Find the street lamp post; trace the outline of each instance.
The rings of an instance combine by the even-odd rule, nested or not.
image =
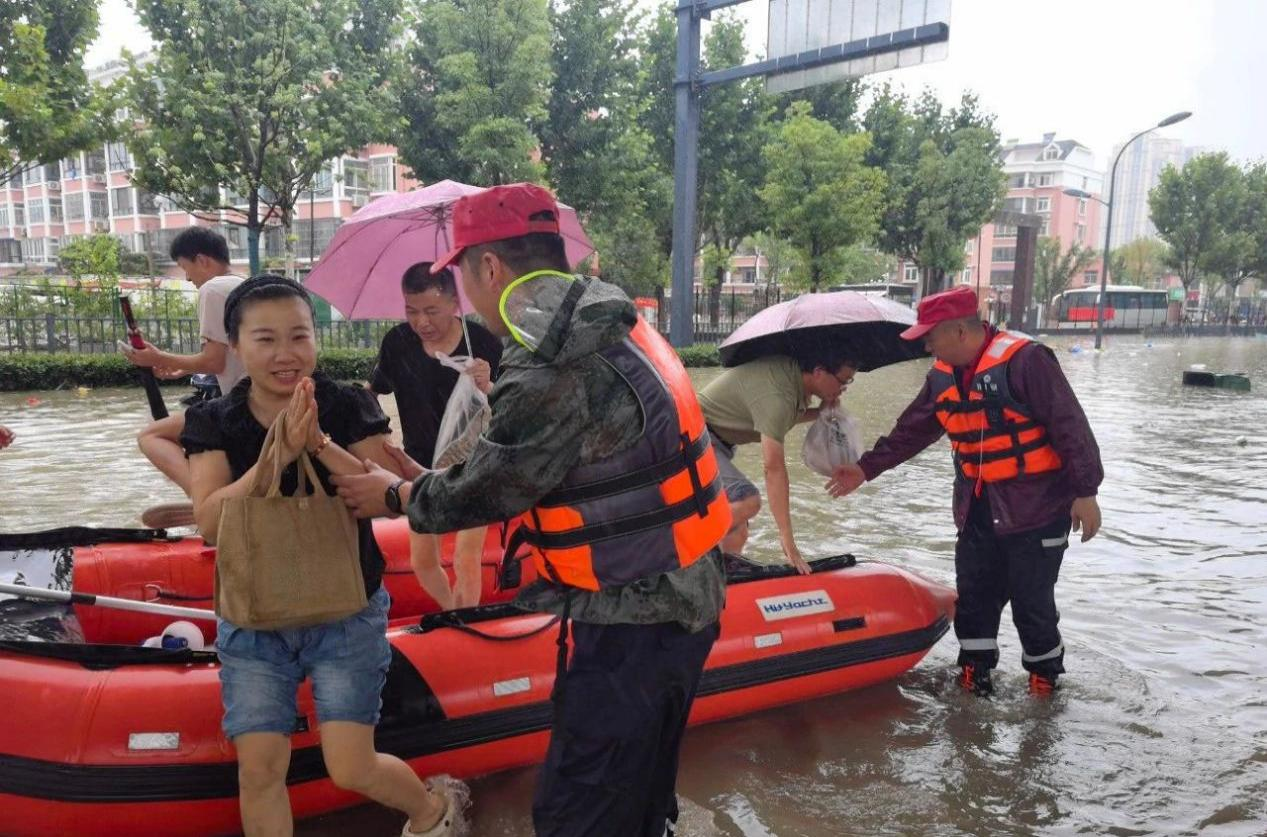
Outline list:
[[[1122,146],[1115,158],[1110,171],[1109,197],[1107,203],[1081,190],[1065,189],[1065,193],[1076,197],[1091,198],[1098,200],[1105,205],[1107,216],[1105,224],[1106,230],[1097,313],[1096,337],[1094,346],[1096,350],[1100,350],[1102,345],[1104,322],[1104,311],[1107,294],[1107,288],[1109,272],[1112,213],[1115,188],[1116,169],[1122,155],[1133,142],[1151,131],[1178,123],[1190,117],[1193,113],[1184,111],[1172,114],[1149,128],[1136,134]]]

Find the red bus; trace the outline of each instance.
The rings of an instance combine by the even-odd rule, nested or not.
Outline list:
[[[1167,291],[1133,286],[1119,286],[1109,285],[1107,289],[1104,311],[1105,328],[1133,329],[1166,325],[1169,303]],[[1099,299],[1099,288],[1068,289],[1055,298],[1051,319],[1052,326],[1063,329],[1095,329]]]

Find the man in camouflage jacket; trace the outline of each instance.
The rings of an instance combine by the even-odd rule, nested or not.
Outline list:
[[[534,800],[534,823],[540,835],[661,835],[677,818],[675,787],[678,750],[703,665],[717,633],[726,590],[718,549],[687,567],[613,588],[589,591],[541,580],[526,588],[516,600],[525,609],[562,613],[566,605],[574,625],[572,661],[556,689],[553,734]],[[632,446],[642,433],[641,409],[631,387],[597,352],[628,337],[636,318],[633,304],[619,289],[596,279],[571,276],[560,236],[534,233],[473,244],[459,254],[466,295],[496,333],[509,333],[498,308],[502,290],[515,279],[537,271],[545,271],[517,287],[509,310],[521,335],[530,335],[531,347],[507,339],[498,382],[490,394],[491,422],[466,461],[443,472],[427,472],[399,490],[407,499],[410,524],[416,531],[445,532],[511,519],[530,509],[576,466],[595,462]],[[373,493],[393,480],[385,471],[343,482],[360,514],[382,511]],[[568,288],[578,280],[587,286],[569,317],[559,310]]]

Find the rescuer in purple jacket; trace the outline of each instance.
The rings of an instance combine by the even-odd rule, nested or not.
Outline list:
[[[982,696],[993,692],[991,670],[999,663],[997,636],[1003,606],[1011,602],[1032,695],[1050,695],[1064,666],[1054,589],[1071,527],[1085,543],[1099,531],[1101,516],[1096,497],[1103,475],[1098,446],[1085,415],[1051,350],[1023,335],[997,330],[979,319],[976,294],[965,285],[921,300],[917,323],[901,335],[908,340],[922,339],[936,360],[920,392],[900,416],[894,428],[855,464],[838,468],[827,488],[839,498],[922,451],[945,434],[949,436],[956,473],[953,506],[958,535],[955,559],[958,602],[954,627],[960,643],[960,686]]]

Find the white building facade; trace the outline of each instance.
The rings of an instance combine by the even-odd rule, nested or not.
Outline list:
[[[1137,140],[1126,150],[1118,164],[1113,200],[1111,247],[1115,249],[1140,238],[1157,238],[1157,232],[1151,220],[1147,196],[1159,182],[1162,171],[1169,166],[1182,167],[1188,160],[1205,150],[1197,147],[1185,147],[1180,140],[1149,134]],[[1109,167],[1123,148],[1120,144],[1114,147],[1108,161]],[[1107,192],[1110,172],[1106,170],[1103,176]]]

